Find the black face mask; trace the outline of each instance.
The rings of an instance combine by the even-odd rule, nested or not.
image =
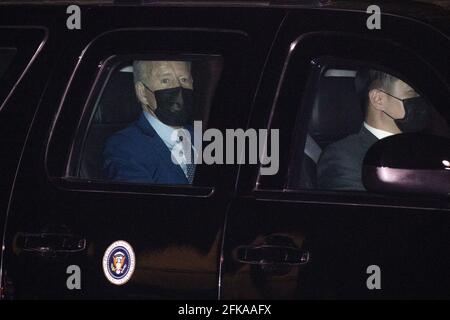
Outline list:
[[[397,126],[403,133],[412,132],[418,132],[424,130],[427,126],[431,120],[431,109],[425,100],[421,97],[415,97],[411,98],[403,99],[398,98],[386,92],[382,91],[388,95],[398,100],[402,101],[404,107],[405,113],[404,118],[400,119],[395,119],[387,113],[385,111],[384,113],[393,119]]]
[[[185,126],[193,121],[193,90],[180,87],[152,91],[144,84],[145,88],[154,93],[157,105],[156,106],[155,114],[158,118],[161,121],[167,125],[172,126]]]

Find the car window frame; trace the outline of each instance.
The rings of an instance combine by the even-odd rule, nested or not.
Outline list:
[[[251,191],[252,196],[261,201],[268,201],[272,200],[345,205],[379,206],[388,207],[416,208],[434,210],[450,210],[450,197],[439,195],[414,195],[415,199],[410,199],[411,194],[378,194],[365,191],[345,191],[310,189],[291,189],[287,187],[287,176],[290,162],[292,158],[294,135],[296,134],[294,125],[291,131],[290,137],[292,141],[283,145],[287,150],[291,150],[287,161],[280,161],[280,176],[271,178],[278,181],[278,185],[272,182],[268,186],[261,180],[260,169],[258,171],[255,187]],[[289,50],[284,62],[284,66],[278,83],[276,95],[271,108],[267,129],[272,129],[274,116],[282,107],[280,103],[280,97],[286,89],[286,83],[293,82],[287,74],[295,56],[298,52],[297,48],[301,48],[305,40],[316,35],[330,35],[353,37],[357,40],[372,40],[385,42],[396,46],[405,52],[411,49],[390,39],[377,38],[373,39],[367,36],[345,32],[336,32],[313,32],[302,35],[295,39],[290,45]],[[306,78],[304,90],[306,93],[321,73],[313,72],[313,68],[322,69],[321,61],[328,59],[336,61],[346,59],[338,56],[324,55],[318,55],[307,61],[310,67],[309,74]],[[314,94],[305,94],[301,96],[301,102],[297,102],[293,117],[297,123],[297,118],[302,112],[307,114],[312,110],[305,110],[305,104],[311,104],[310,100]],[[412,79],[393,69],[372,60],[370,66],[386,71],[410,83],[415,87],[417,86]],[[430,65],[417,54],[413,60],[418,60],[424,65]],[[305,141],[307,130],[304,125],[302,136]],[[366,61],[362,59],[357,59],[356,65]],[[436,79],[444,81],[438,72]],[[283,142],[280,142],[280,151],[282,147]],[[446,92],[448,98],[450,93]]]
[[[68,152],[65,160],[58,159],[59,165],[54,166],[55,154],[54,150],[52,156],[52,140],[57,136],[56,127],[63,111],[68,108],[66,101],[70,95],[76,79],[87,58],[97,62],[98,69],[90,75],[94,80],[87,89],[85,100],[80,107],[81,114],[77,118],[77,127],[81,120],[85,118],[89,100],[99,97],[91,97],[92,91],[96,89],[96,84],[107,59],[121,54],[117,53],[106,55],[100,53],[98,60],[94,60],[89,56],[90,51],[97,52],[96,44],[103,38],[110,36],[116,36],[122,32],[185,32],[210,34],[220,38],[223,43],[244,42],[248,43],[249,37],[245,32],[238,30],[228,30],[201,28],[149,28],[132,28],[116,29],[105,32],[94,38],[84,49],[71,76],[59,105],[57,113],[52,122],[45,145],[44,165],[47,178],[56,188],[71,191],[113,193],[158,195],[200,197],[209,197],[214,194],[219,183],[198,185],[180,184],[176,185],[131,183],[127,182],[105,181],[97,181],[81,178],[64,176],[65,170],[69,156]],[[178,57],[178,61],[184,57],[191,57],[202,54],[206,56],[219,55],[225,57],[229,56],[228,47],[222,51],[212,48],[207,52],[201,49],[197,52],[189,51],[185,52],[175,49],[168,50],[160,49],[144,52],[134,49],[128,51],[123,55],[137,55],[158,57]],[[69,145],[72,146],[76,136],[72,135]],[[236,67],[234,59],[229,68]],[[217,165],[213,170],[208,170],[217,174]],[[243,70],[236,70],[239,74]],[[215,108],[212,103],[211,109]]]
[[[0,26],[0,48],[14,48],[16,51],[4,73],[0,79],[0,82],[4,88],[0,92],[0,112],[3,112],[7,107],[9,100],[36,59],[48,41],[49,31],[47,27],[41,26]]]

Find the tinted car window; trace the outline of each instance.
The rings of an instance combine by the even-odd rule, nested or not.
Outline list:
[[[218,56],[205,56],[192,60],[175,60],[171,58],[120,60],[115,62],[105,78],[96,84],[101,89],[94,105],[87,116],[91,119],[85,131],[78,133],[81,138],[69,163],[68,175],[77,178],[102,180],[110,182],[153,184],[193,184],[196,168],[195,157],[198,153],[194,145],[194,121],[201,121],[203,126],[207,123],[211,103],[222,68],[222,58]]]
[[[16,53],[16,48],[0,48],[0,79],[1,79],[11,63]]]
[[[364,157],[371,146],[380,140],[393,135],[412,132],[427,133],[449,137],[448,123],[420,91],[411,84],[387,72],[365,67],[350,69],[328,69],[323,72],[318,81],[306,133],[302,135],[297,134],[297,139],[294,143],[302,146],[292,159],[289,168],[288,184],[291,189],[309,189],[351,191],[366,191],[361,174]]]

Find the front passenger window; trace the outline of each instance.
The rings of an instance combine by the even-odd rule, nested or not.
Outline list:
[[[289,188],[296,189],[344,190],[351,191],[365,191],[361,174],[364,157],[371,146],[379,140],[394,135],[413,132],[419,132],[448,135],[448,124],[427,100],[412,85],[385,71],[362,67],[357,69],[346,70],[340,69],[328,69],[321,78],[311,115],[303,152],[297,152],[289,167]]]

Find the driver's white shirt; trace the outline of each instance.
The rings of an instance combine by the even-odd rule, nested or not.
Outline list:
[[[380,140],[389,136],[394,135],[393,133],[375,128],[369,125],[365,122],[364,121],[364,125],[367,130],[368,130],[375,136]]]

